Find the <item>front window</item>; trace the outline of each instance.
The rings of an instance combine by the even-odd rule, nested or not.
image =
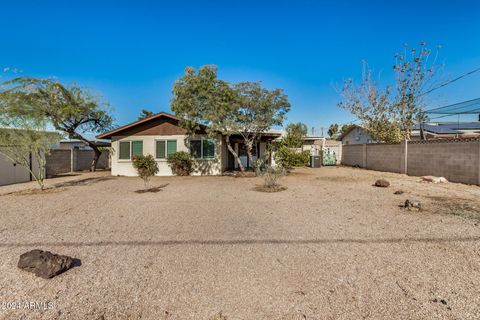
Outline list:
[[[133,156],[142,156],[143,154],[143,141],[120,141],[119,144],[119,159],[122,160],[131,160]]]
[[[198,159],[213,159],[215,156],[215,141],[212,139],[203,139],[199,140],[191,140],[190,143],[190,152],[193,158]]]
[[[168,158],[168,156],[176,152],[177,152],[177,140],[156,140],[156,158],[159,159],[164,159]]]
[[[130,141],[127,141],[123,142],[123,141],[119,143],[119,159],[124,160],[129,160],[130,158]]]
[[[131,146],[132,152],[132,157],[137,156],[143,156],[143,141],[132,141],[132,148]]]

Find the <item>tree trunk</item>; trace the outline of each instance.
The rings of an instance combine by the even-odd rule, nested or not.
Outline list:
[[[81,135],[75,132],[69,132],[69,137],[78,139],[88,146],[93,149],[94,153],[94,157],[93,157],[90,169],[91,172],[95,172],[97,164],[102,152],[99,149],[94,143],[85,138]]]
[[[93,145],[94,146],[91,146],[94,151],[94,159],[93,157],[92,163],[90,169],[91,172],[95,172],[97,164],[102,152],[99,150],[97,146]]]
[[[237,154],[231,146],[230,141],[230,136],[228,135],[226,135],[226,142],[227,148],[234,157],[239,167],[241,172],[244,173],[245,170],[242,163],[241,162]]]
[[[251,166],[255,171],[256,164],[253,159],[252,150],[253,149],[252,144],[253,143],[249,142],[246,141],[245,143],[247,151],[247,155]]]

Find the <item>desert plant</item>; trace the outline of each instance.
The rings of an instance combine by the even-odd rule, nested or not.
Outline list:
[[[270,166],[263,171],[264,182],[263,187],[267,189],[273,189],[271,190],[278,189],[280,186],[279,181],[285,174],[285,170],[282,166],[278,166],[274,167]]]
[[[167,159],[167,163],[171,168],[173,173],[180,176],[186,176],[190,175],[193,170],[193,162],[190,154],[186,152],[182,151],[180,151],[169,155]]]
[[[310,151],[304,151],[300,152],[295,149],[283,145],[278,148],[275,154],[275,159],[277,163],[281,166],[285,168],[300,167],[309,165]]]
[[[32,177],[38,184],[42,191],[45,187],[44,183],[46,167],[46,157],[50,152],[52,145],[59,141],[62,136],[55,132],[49,132],[30,128],[26,129],[6,128],[0,128],[0,155],[2,155],[14,163],[18,164],[28,171]],[[31,167],[36,162],[36,168]],[[32,162],[33,159],[37,160]]]
[[[146,190],[147,188],[148,190],[150,178],[153,176],[159,172],[158,164],[157,163],[152,155],[149,154],[145,156],[133,156],[133,166],[137,171],[138,175],[143,179]]]

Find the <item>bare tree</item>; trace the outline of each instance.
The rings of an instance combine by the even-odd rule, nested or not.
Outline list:
[[[394,90],[389,86],[380,86],[373,78],[373,71],[364,63],[361,82],[358,86],[350,79],[345,80],[342,87],[339,91],[342,99],[338,106],[349,111],[361,121],[361,125],[378,141],[391,142],[398,142],[405,139],[410,139],[412,127],[417,122],[425,120],[425,93],[440,80],[440,71],[443,66],[437,64],[438,49],[433,58],[431,50],[425,47],[425,43],[421,43],[419,51],[414,48],[410,50],[405,46],[404,53],[395,55],[395,62],[393,69],[395,80]]]

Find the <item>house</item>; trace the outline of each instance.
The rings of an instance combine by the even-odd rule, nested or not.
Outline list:
[[[339,140],[341,141],[343,145],[360,144],[374,143],[375,142],[373,138],[371,136],[365,129],[360,126],[356,125],[352,125],[343,133],[342,133],[338,139]]]
[[[189,152],[194,160],[194,175],[220,175],[225,171],[238,169],[238,165],[234,160],[233,155],[228,151],[225,136],[219,133],[213,139],[207,136],[206,127],[202,126],[192,137],[188,136],[186,130],[179,125],[180,119],[173,115],[162,112],[134,122],[97,136],[98,139],[110,139],[112,148],[111,167],[112,175],[137,176],[136,170],[132,167],[132,157],[139,155],[145,155],[150,154],[154,156],[159,166],[159,176],[168,176],[173,174],[167,163],[167,156],[180,150]],[[253,148],[254,160],[263,157],[269,143],[280,136],[280,133],[270,132],[261,135],[258,142]],[[236,152],[245,168],[252,168],[253,164],[248,159],[245,145],[241,136],[230,136],[230,142],[232,147]]]
[[[58,146],[54,149],[60,149],[64,150],[69,149],[88,150],[92,150],[92,148],[85,144],[85,143],[78,139],[71,139],[67,140],[63,140],[59,141]],[[110,147],[110,142],[98,140],[94,140],[96,141],[91,141],[98,147]]]

